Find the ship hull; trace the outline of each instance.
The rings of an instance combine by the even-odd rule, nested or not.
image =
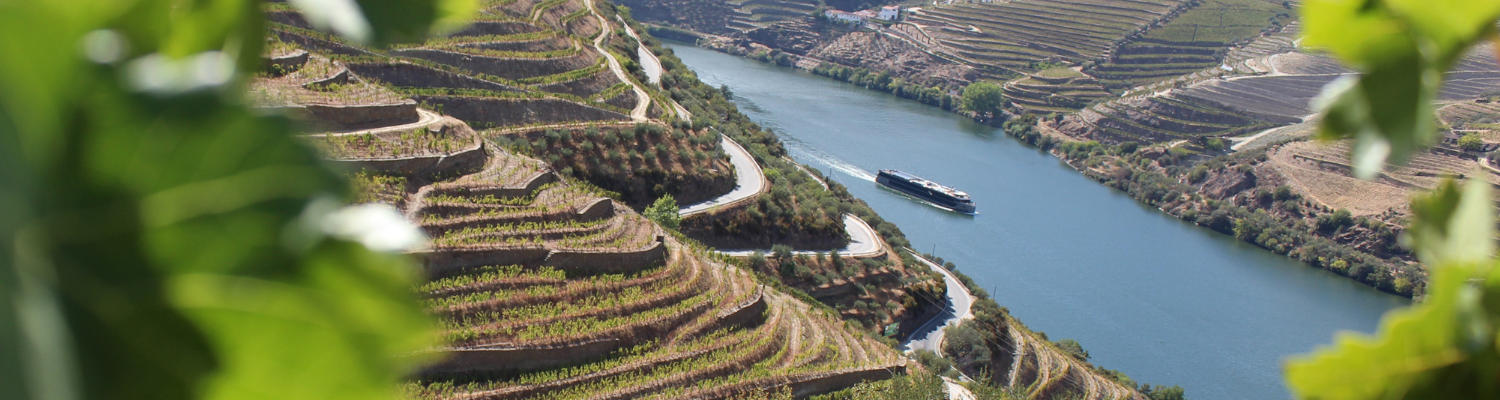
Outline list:
[[[972,202],[959,201],[922,186],[882,173],[877,176],[877,183],[890,188],[925,200],[942,207],[958,212],[968,214],[974,214],[977,206]]]

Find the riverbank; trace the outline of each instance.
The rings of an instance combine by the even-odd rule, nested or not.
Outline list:
[[[1193,181],[1188,175],[1192,168],[1202,165],[1239,167],[1239,163],[1228,162],[1236,153],[1215,157],[1193,156],[1164,145],[1150,147],[1135,143],[1108,144],[1082,141],[1053,130],[1033,116],[987,120],[957,107],[958,101],[951,93],[934,93],[911,84],[893,84],[889,74],[876,74],[864,69],[809,60],[790,53],[768,56],[773,49],[767,48],[744,52],[720,45],[700,47],[777,66],[801,70],[956,113],[977,122],[1001,128],[1007,134],[1030,146],[1043,150],[1074,167],[1081,173],[1112,188],[1120,190],[1146,205],[1158,208],[1166,214],[1210,229],[1313,267],[1329,271],[1383,291],[1407,297],[1419,296],[1425,288],[1426,274],[1395,242],[1400,228],[1387,223],[1352,224],[1367,231],[1348,236],[1344,231],[1307,229],[1307,223],[1332,214],[1338,210],[1318,210],[1292,215],[1274,212],[1281,203],[1246,200],[1258,195],[1254,176],[1247,182]],[[1127,162],[1113,166],[1115,160],[1128,161],[1130,154],[1123,154],[1122,147],[1151,158],[1152,164],[1144,166]],[[1084,151],[1058,148],[1061,143],[1077,143],[1090,148]],[[1235,226],[1252,226],[1254,233],[1233,231]],[[1234,181],[1234,174],[1227,171],[1213,175]],[[1234,206],[1217,215],[1226,200]],[[1107,171],[1089,169],[1100,164],[1108,164]],[[1174,157],[1166,163],[1155,162],[1168,155]],[[1162,199],[1175,191],[1177,200]],[[1261,216],[1256,214],[1257,210],[1270,211]],[[1369,249],[1382,249],[1381,253],[1372,253]],[[1272,232],[1271,236],[1261,237],[1263,232]]]
[[[747,117],[775,133],[786,149],[776,149],[774,163],[784,154],[808,166],[838,192],[846,191],[879,212],[880,221],[865,218],[884,235],[886,225],[896,226],[921,251],[941,254],[1009,309],[1017,319],[1054,337],[1076,339],[1093,355],[1089,362],[1126,372],[1136,381],[1182,385],[1193,399],[1285,398],[1278,365],[1285,355],[1309,351],[1341,330],[1370,332],[1383,312],[1409,302],[1224,237],[1166,214],[1084,176],[1051,155],[1011,139],[995,129],[937,109],[799,71],[794,71],[687,45],[659,51],[664,61],[679,57],[709,86],[726,89]],[[978,218],[952,214],[881,188],[873,179],[874,170],[892,168],[910,171],[970,192],[984,211]],[[786,167],[780,179],[806,178],[806,172]],[[824,189],[811,178],[798,186],[820,192]]]

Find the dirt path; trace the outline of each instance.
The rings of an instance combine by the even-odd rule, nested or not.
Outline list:
[[[640,86],[634,83],[624,71],[619,61],[609,52],[603,48],[603,41],[608,38],[611,31],[607,20],[598,13],[592,0],[585,0],[586,6],[597,19],[600,25],[600,34],[593,40],[593,45],[598,52],[606,58],[610,68],[620,81],[627,83],[631,86],[637,98],[637,104],[630,114],[631,119],[639,122],[647,120],[646,114],[650,104],[650,97]]]
[[[413,130],[434,124],[441,120],[442,116],[434,112],[418,108],[416,110],[419,116],[419,120],[411,123],[367,129],[308,134],[307,137],[333,137],[393,132]]]

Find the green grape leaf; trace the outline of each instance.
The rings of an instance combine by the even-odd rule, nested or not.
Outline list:
[[[0,1],[0,242],[0,398],[234,399],[397,398],[393,386],[422,359],[411,356],[437,344],[432,322],[408,288],[418,279],[416,265],[406,257],[376,252],[332,234],[305,236],[303,219],[316,200],[344,195],[348,185],[306,145],[295,140],[289,120],[258,116],[233,97],[259,62],[262,36],[258,0]],[[145,90],[131,80],[203,60],[231,66],[223,79],[167,90]]]
[[[1414,198],[1411,207],[1414,217],[1406,233],[1406,241],[1422,261],[1432,265],[1451,263],[1477,262],[1489,259],[1494,249],[1493,243],[1495,218],[1494,205],[1487,182],[1473,181],[1460,187],[1454,180],[1448,178],[1431,193]],[[1474,176],[1483,176],[1481,172]]]
[[[330,30],[358,42],[377,45],[420,41],[434,33],[458,28],[472,17],[478,6],[477,0],[290,0],[300,10],[311,24],[320,29]]]
[[[1304,45],[1327,50],[1361,73],[1353,82],[1340,80],[1328,85],[1313,107],[1325,115],[1319,137],[1325,139],[1354,138],[1356,142],[1352,156],[1356,176],[1371,180],[1387,162],[1403,163],[1416,151],[1433,142],[1437,136],[1433,119],[1433,103],[1441,86],[1442,76],[1466,49],[1494,30],[1494,21],[1500,17],[1500,0],[1310,0],[1303,3],[1302,13],[1306,33]]]
[[[1460,309],[1477,307],[1474,296],[1464,296],[1466,281],[1471,275],[1472,267],[1451,266],[1433,271],[1430,282],[1431,290],[1426,302],[1405,309],[1389,312],[1382,318],[1378,332],[1373,336],[1341,331],[1331,347],[1322,348],[1311,354],[1290,359],[1285,365],[1287,384],[1297,398],[1331,400],[1397,399],[1406,398],[1442,398],[1436,397],[1410,396],[1414,388],[1425,387],[1445,370],[1469,359],[1467,335],[1455,333],[1463,331],[1467,321]]]
[[[303,275],[291,282],[228,275],[206,274],[182,274],[173,279],[174,300],[205,327],[225,355],[222,360],[225,372],[210,381],[204,399],[346,399],[397,398],[393,383],[404,377],[423,357],[414,356],[436,344],[431,322],[409,289],[418,280],[401,256],[374,253],[348,242],[330,242],[314,248],[298,269]]]

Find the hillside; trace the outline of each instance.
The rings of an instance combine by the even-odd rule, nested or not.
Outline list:
[[[666,397],[715,398],[782,388],[798,396],[829,392],[902,374],[908,362],[880,334],[886,325],[901,326],[898,338],[936,314],[946,290],[940,276],[890,248],[908,245],[898,230],[836,184],[824,187],[818,177],[777,155],[785,152],[777,138],[745,119],[718,91],[705,86],[652,38],[617,35],[629,20],[604,3],[556,0],[531,4],[520,1],[492,2],[473,26],[422,43],[377,50],[356,46],[317,31],[283,3],[265,4],[273,34],[265,58],[268,68],[250,84],[256,106],[290,115],[311,132],[301,138],[350,171],[356,201],[396,205],[432,239],[420,253],[429,279],[415,290],[444,325],[446,359],[425,369],[405,390],[413,398],[605,398]],[[664,229],[633,210],[667,194],[689,203],[728,193],[736,181],[721,144],[721,135],[742,143],[765,169],[768,189],[749,200],[684,220],[685,236]],[[837,221],[855,217],[879,228],[881,251],[875,254],[808,256],[738,259],[713,251],[701,242],[787,244],[816,249],[838,248],[848,239]],[[654,84],[641,58],[661,54],[660,84]],[[1101,391],[1088,398],[1119,398]]]

